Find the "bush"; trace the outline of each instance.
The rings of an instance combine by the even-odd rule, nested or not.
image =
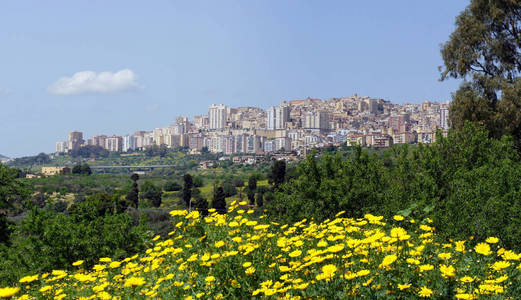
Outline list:
[[[168,240],[154,242],[146,253],[116,261],[107,258],[96,267],[110,270],[99,277],[99,272],[83,265],[70,272],[55,272],[52,281],[27,277],[23,281],[32,281],[29,288],[25,290],[26,283],[15,284],[32,297],[37,299],[53,297],[58,289],[71,298],[88,297],[94,288],[105,284],[104,293],[123,299],[143,299],[152,297],[163,299],[180,299],[199,295],[211,299],[287,298],[362,299],[416,299],[424,297],[439,299],[517,299],[521,291],[521,285],[517,263],[520,255],[504,249],[498,255],[494,250],[502,245],[497,238],[491,237],[484,243],[477,244],[466,239],[441,244],[428,220],[415,220],[398,215],[389,219],[368,214],[357,220],[340,216],[322,223],[302,220],[292,225],[278,225],[238,213],[221,215],[214,213],[209,218],[201,219],[199,211],[171,211],[175,226]],[[47,292],[42,286],[49,286]]]
[[[164,184],[163,189],[165,191],[170,191],[168,192],[175,191],[179,191],[183,188],[182,187],[178,182],[174,181],[169,181]]]
[[[145,235],[145,228],[141,226],[134,227],[131,219],[127,214],[101,215],[107,211],[102,210],[101,196],[97,199],[91,198],[72,209],[69,215],[34,208],[26,219],[22,220],[20,224],[15,226],[10,238],[11,247],[0,250],[0,284],[4,285],[7,283],[16,281],[19,277],[40,272],[49,272],[55,269],[71,268],[74,261],[85,260],[85,267],[90,267],[97,263],[100,257],[106,257],[122,258],[144,249]]]
[[[264,203],[270,217],[287,222],[294,222],[300,219],[313,217],[319,220],[331,219],[338,211],[346,211],[348,216],[359,217],[367,213],[377,213],[390,217],[396,210],[414,218],[432,217],[441,237],[462,239],[473,235],[479,241],[490,235],[500,237],[508,248],[521,249],[521,235],[517,228],[521,227],[521,164],[512,139],[508,136],[498,140],[488,138],[488,132],[483,128],[467,123],[463,131],[452,132],[448,137],[437,136],[437,142],[431,145],[421,145],[414,147],[399,145],[387,150],[373,152],[356,147],[347,153],[325,154],[316,159],[314,152],[298,165],[296,177],[274,191],[275,199],[269,202],[267,193],[264,197]]]

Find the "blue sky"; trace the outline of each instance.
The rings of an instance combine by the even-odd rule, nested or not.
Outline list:
[[[458,86],[458,81],[439,82],[440,44],[446,41],[453,30],[455,17],[466,7],[468,1],[267,1],[131,1],[54,1],[2,0],[0,4],[0,134],[0,154],[16,157],[54,151],[56,141],[65,140],[68,130],[81,130],[87,136],[99,133],[110,134],[125,134],[170,124],[179,115],[191,116],[206,113],[210,103],[222,103],[232,106],[257,106],[266,108],[281,101],[308,97],[329,98],[356,94],[383,98],[396,103],[419,103],[425,100],[447,101]]]

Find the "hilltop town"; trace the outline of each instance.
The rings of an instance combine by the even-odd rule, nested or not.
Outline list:
[[[138,131],[132,134],[122,136],[97,134],[86,140],[80,131],[69,132],[67,141],[56,142],[56,153],[63,153],[76,150],[85,145],[98,146],[110,151],[125,152],[143,149],[153,145],[164,145],[169,148],[188,147],[192,153],[199,153],[204,147],[213,153],[233,154],[238,153],[260,154],[281,151],[298,151],[316,147],[346,143],[351,144],[355,143],[365,147],[389,147],[394,144],[411,143],[430,143],[434,141],[438,130],[446,131],[448,127],[448,103],[442,103],[426,101],[420,104],[395,104],[385,100],[355,95],[350,97],[334,98],[327,100],[308,98],[300,100],[282,101],[279,106],[273,106],[266,110],[255,107],[241,107],[233,108],[222,104],[209,106],[208,114],[195,116],[190,121],[188,117],[177,117],[172,125],[156,128],[151,131]]]

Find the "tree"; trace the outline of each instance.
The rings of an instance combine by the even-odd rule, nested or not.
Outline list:
[[[214,186],[214,190],[212,204],[212,208],[216,209],[217,212],[221,213],[225,213],[226,211],[226,205],[225,194],[223,189],[221,186],[217,187]]]
[[[75,165],[72,169],[72,174],[81,174],[82,170],[81,165],[81,163],[79,163]]]
[[[196,176],[194,177],[193,178],[193,187],[197,187],[198,188],[204,186],[204,182],[202,177],[200,176]]]
[[[92,173],[92,171],[90,167],[87,163],[86,163],[81,166],[81,173],[84,175],[91,175]]]
[[[230,179],[226,179],[222,184],[223,192],[224,190],[225,197],[229,197],[233,196],[237,194],[237,190],[235,186],[231,180]]]
[[[244,186],[244,180],[241,178],[234,178],[233,181],[234,186],[238,188],[240,188]]]
[[[273,184],[273,186],[275,189],[279,187],[284,181],[285,180],[286,166],[286,162],[283,160],[275,160],[273,164],[271,169],[270,180]]]
[[[15,201],[20,201],[27,198],[31,193],[31,191],[27,185],[22,181],[18,177],[18,172],[16,169],[10,168],[0,162],[0,209],[7,209],[12,208],[12,206]]]
[[[141,185],[140,198],[148,200],[154,207],[160,207],[160,206],[162,202],[162,192],[161,188],[153,184],[151,181],[147,180]]]
[[[138,185],[137,182],[139,179],[139,175],[135,173],[131,175],[132,185],[131,189],[129,191],[126,196],[127,201],[134,205],[134,206],[137,210],[138,207],[139,201],[138,195],[139,195]]]
[[[167,146],[164,144],[162,144],[159,148],[159,153],[158,153],[161,158],[163,158],[167,155],[168,151]]]
[[[195,202],[194,204],[196,208],[203,216],[207,216],[208,214],[208,203],[207,199],[203,197],[200,193],[195,193],[194,198],[195,198]]]
[[[491,1],[487,0],[472,0],[470,4],[456,19],[456,29],[450,36],[449,40],[442,47],[441,52],[444,62],[444,68],[440,67],[442,80],[449,78],[462,78],[467,79],[454,95],[449,114],[452,127],[459,130],[464,127],[465,121],[469,121],[484,125],[492,137],[499,138],[503,135],[512,135],[519,151],[521,144],[521,81],[520,77],[521,67],[521,2],[504,0]]]
[[[5,214],[1,213],[0,216],[0,245],[4,243],[8,243],[10,234],[9,225],[7,218]]]
[[[72,170],[72,174],[89,175],[93,174],[92,173],[92,171],[89,165],[85,163],[86,164],[84,164],[79,163],[75,165]]]
[[[88,146],[83,146],[78,148],[78,149],[71,151],[70,154],[73,157],[94,158],[103,157],[108,157],[110,152],[102,147],[93,145],[86,145]]]
[[[169,181],[164,184],[163,189],[165,191],[178,191],[182,189],[182,187],[178,182],[174,181]]]
[[[267,186],[259,186],[258,188],[257,186],[256,203],[258,207],[262,207],[264,204],[264,196],[269,190]]]
[[[193,179],[191,175],[187,173],[183,176],[184,185],[183,186],[182,193],[182,197],[187,207],[190,208],[191,206],[191,202],[193,183]]]
[[[100,257],[111,257],[115,259],[122,259],[145,249],[145,241],[149,238],[143,225],[135,226],[128,214],[122,214],[101,216],[99,214],[104,202],[113,198],[109,195],[101,195],[94,198],[88,197],[86,201],[79,204],[74,204],[75,208],[70,210],[68,214],[55,213],[50,210],[33,208],[28,215],[15,225],[11,234],[10,245],[0,252],[0,281],[3,285],[9,282],[17,282],[23,275],[42,273],[65,268],[80,259],[85,261],[83,266],[87,269],[98,263]]]
[[[247,195],[250,205],[254,205],[255,203],[255,195],[257,187],[257,177],[253,175],[251,175],[248,180],[247,193]]]

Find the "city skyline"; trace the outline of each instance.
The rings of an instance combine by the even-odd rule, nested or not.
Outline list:
[[[31,2],[5,1],[0,4],[0,26],[6,29],[0,40],[4,47],[0,55],[0,136],[0,154],[15,157],[54,151],[56,141],[73,129],[91,133],[123,134],[168,123],[177,115],[192,116],[203,113],[211,103],[222,103],[232,106],[256,106],[266,109],[283,101],[309,97],[326,99],[357,94],[381,98],[397,103],[420,103],[425,100],[446,102],[459,85],[457,81],[439,82],[438,66],[442,64],[438,46],[447,40],[454,27],[455,16],[466,6],[464,2],[444,1],[437,3],[354,3],[332,2],[325,6],[310,2],[274,2],[248,3],[232,1],[189,3],[160,1],[152,5],[142,3],[82,1],[72,4],[65,1]]]
[[[97,133],[90,138],[84,137],[82,132],[73,131],[68,133],[67,141],[56,141],[56,153],[60,155],[66,153],[77,155],[81,149],[84,154],[106,150],[105,155],[111,152],[132,152],[136,150],[146,150],[153,146],[165,146],[172,149],[184,148],[194,154],[201,152],[205,146],[211,153],[236,154],[258,154],[262,155],[282,150],[305,153],[313,148],[331,145],[356,144],[366,147],[389,147],[395,144],[433,143],[439,129],[445,135],[449,129],[448,116],[448,103],[443,103],[426,101],[420,104],[394,104],[387,100],[355,95],[349,97],[333,98],[326,100],[310,98],[282,102],[265,110],[257,107],[230,107],[223,104],[209,106],[207,114],[195,116],[191,119],[185,116],[178,116],[171,125],[156,127],[152,130],[141,130],[122,136],[108,136],[102,133]]]

